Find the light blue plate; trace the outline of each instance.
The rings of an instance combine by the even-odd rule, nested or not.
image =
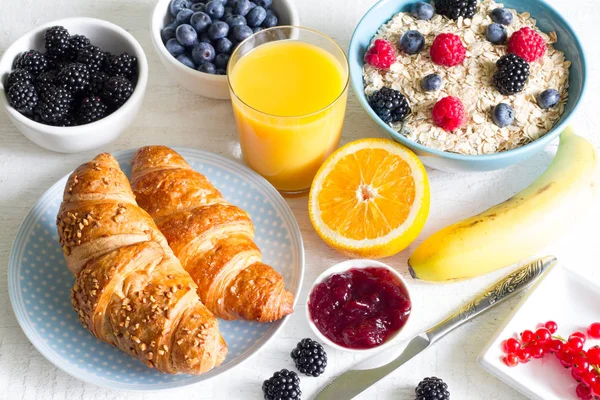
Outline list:
[[[10,297],[16,317],[29,340],[48,360],[67,373],[86,382],[114,389],[139,390],[158,390],[183,386],[205,381],[232,369],[256,354],[284,325],[288,318],[269,324],[241,321],[219,321],[220,330],[228,345],[229,353],[221,366],[201,376],[163,374],[146,366],[110,345],[98,340],[81,325],[71,305],[70,292],[74,278],[66,267],[58,241],[55,220],[67,178],[66,176],[55,184],[41,197],[28,214],[19,229],[11,251],[8,269],[8,282]],[[198,171],[206,175],[230,202],[248,211],[256,227],[256,242],[262,250],[264,261],[283,274],[287,287],[297,300],[302,281],[304,266],[304,251],[300,232],[292,212],[285,201],[267,181],[249,169],[222,156],[198,150],[179,147],[178,152]],[[129,174],[133,149],[114,154],[124,171]]]

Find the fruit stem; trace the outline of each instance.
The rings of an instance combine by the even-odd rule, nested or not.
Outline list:
[[[568,341],[561,336],[559,335],[553,335],[552,338],[555,339],[559,340],[565,343]]]

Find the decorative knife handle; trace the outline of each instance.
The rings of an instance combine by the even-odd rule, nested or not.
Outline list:
[[[557,261],[554,256],[548,256],[532,262],[524,266],[502,279],[479,295],[445,320],[428,330],[426,333],[431,343],[440,339],[454,329],[476,316],[486,311],[495,305],[515,295],[529,286],[554,265]]]

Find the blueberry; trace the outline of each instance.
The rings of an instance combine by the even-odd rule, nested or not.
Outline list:
[[[225,22],[232,28],[235,26],[243,25],[247,25],[247,21],[245,17],[240,15],[232,15],[225,18]]]
[[[218,19],[223,17],[224,13],[224,5],[219,2],[214,0],[207,2],[205,8],[205,12],[213,19]]]
[[[196,69],[194,62],[185,54],[182,54],[177,57],[177,59],[178,61],[187,66],[193,69]]]
[[[267,14],[266,10],[262,7],[258,6],[254,8],[247,14],[246,18],[248,26],[253,27],[257,27],[261,25],[265,19]]]
[[[411,13],[414,18],[421,20],[430,20],[434,16],[435,12],[434,7],[428,3],[422,2],[417,2],[412,5],[411,9]]]
[[[212,62],[215,57],[215,49],[211,44],[203,42],[199,42],[192,50],[191,55],[193,62],[199,65],[200,64],[206,62]]]
[[[540,108],[544,109],[548,109],[555,106],[559,103],[560,99],[560,93],[555,89],[547,89],[539,94],[537,97],[537,101]]]
[[[177,15],[175,21],[177,25],[185,24],[189,24],[190,23],[190,19],[194,13],[191,9],[182,9]]]
[[[505,26],[497,23],[493,23],[488,26],[486,30],[486,36],[487,40],[494,44],[500,45],[505,43],[507,39],[507,31]]]
[[[237,0],[227,0],[225,5],[233,8]]]
[[[250,10],[251,10],[256,7],[257,7],[257,4],[255,2],[251,1],[249,2]]]
[[[214,63],[217,68],[221,68],[225,69],[226,68],[230,58],[230,56],[226,54],[217,54],[215,58],[214,59]]]
[[[200,64],[198,68],[198,71],[210,74],[216,74],[216,68],[214,64],[210,62],[206,62],[201,64]]]
[[[495,8],[491,13],[491,17],[494,22],[504,25],[509,25],[512,23],[513,19],[513,15],[508,9],[502,8]]]
[[[264,21],[262,25],[264,28],[268,28],[276,26],[278,23],[278,17],[276,13],[272,10],[268,10]]]
[[[199,35],[199,42],[210,43],[212,44],[212,40],[210,38],[208,34],[208,32],[204,32]]]
[[[195,3],[197,4],[193,4],[190,8],[194,13],[199,12],[204,12],[205,10],[205,4],[203,3]]]
[[[232,30],[232,37],[235,41],[240,42],[241,42],[249,37],[253,34],[253,32],[251,28],[247,26],[235,26]]]
[[[399,46],[401,50],[407,54],[412,55],[416,54],[422,51],[425,46],[425,40],[422,34],[415,30],[411,30],[402,35],[399,41]]]
[[[196,31],[191,25],[185,24],[181,24],[176,30],[176,39],[184,46],[189,47],[195,45],[198,41],[198,35]]]
[[[229,32],[229,26],[228,24],[222,21],[217,21],[215,22],[209,26],[208,31],[208,37],[212,40],[217,40],[226,37]]]
[[[185,49],[178,41],[177,39],[173,38],[167,41],[165,45],[167,50],[172,56],[176,57],[184,53]]]
[[[214,46],[216,52],[218,53],[227,54],[231,54],[231,53],[233,49],[233,43],[228,38],[224,37],[215,41]]]
[[[225,6],[224,9],[224,13],[223,18],[225,18],[229,16],[234,15],[233,10],[233,8],[229,6]]]
[[[165,43],[170,39],[176,38],[175,37],[175,29],[172,27],[166,27],[162,29],[160,33],[163,43]]]
[[[185,8],[190,8],[191,4],[189,0],[172,0],[170,4],[169,5],[169,11],[172,17],[176,17],[179,12],[180,11]]]
[[[425,91],[436,91],[441,89],[443,83],[442,78],[439,74],[432,74],[425,76],[421,81],[421,88]]]
[[[256,4],[259,6],[263,7],[263,8],[267,9],[272,6],[273,0],[256,0]]]
[[[233,7],[233,11],[234,13],[239,15],[246,16],[250,10],[251,9],[251,5],[249,0],[236,0]]]
[[[217,75],[226,75],[226,70],[224,69],[217,69],[216,72]]]
[[[493,108],[492,118],[495,124],[500,127],[505,127],[510,125],[514,122],[515,114],[514,109],[509,105],[505,103],[500,103]]]
[[[205,32],[212,23],[212,20],[210,16],[204,12],[198,12],[193,14],[190,20],[190,25],[199,33]]]

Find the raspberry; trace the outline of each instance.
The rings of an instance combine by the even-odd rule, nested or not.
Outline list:
[[[442,33],[435,38],[430,49],[430,54],[433,62],[437,64],[449,67],[462,64],[466,56],[466,49],[462,43],[460,37],[454,34],[446,33]]]
[[[367,63],[377,68],[386,69],[390,67],[395,61],[396,57],[393,45],[389,42],[385,40],[381,39],[377,39],[372,46],[365,55],[365,59]]]
[[[513,53],[521,57],[527,61],[530,62],[536,61],[544,55],[546,51],[546,42],[539,34],[529,27],[524,27],[512,35],[508,43],[508,52]]]
[[[438,126],[447,131],[452,131],[461,127],[466,120],[466,117],[464,107],[460,99],[452,96],[444,97],[436,103],[433,109],[432,115],[434,123]]]

